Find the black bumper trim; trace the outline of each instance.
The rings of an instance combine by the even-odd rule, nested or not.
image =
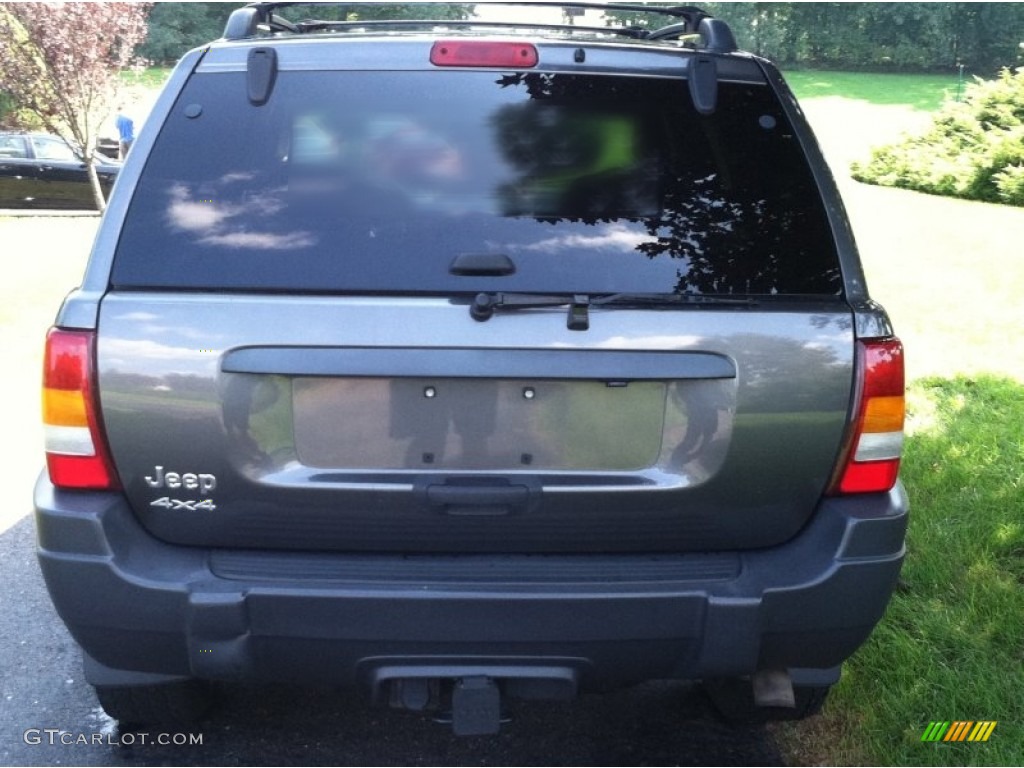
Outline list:
[[[749,552],[651,557],[646,568],[623,567],[635,556],[595,556],[593,569],[578,555],[566,558],[566,579],[557,579],[559,556],[548,557],[536,578],[516,580],[516,571],[542,561],[527,557],[413,558],[410,569],[387,573],[388,557],[359,556],[357,567],[343,568],[347,555],[267,555],[284,568],[269,568],[262,578],[239,578],[260,559],[233,552],[233,579],[211,570],[213,551],[159,542],[141,527],[120,494],[55,491],[43,477],[35,489],[41,566],[57,610],[97,667],[157,674],[226,679],[364,682],[367,659],[382,658],[389,666],[412,664],[443,669],[454,665],[545,668],[553,660],[573,658],[581,682],[636,681],[658,677],[697,678],[749,674],[762,667],[825,668],[841,664],[860,645],[883,614],[902,563],[908,503],[901,486],[884,495],[824,500],[805,530],[784,545]]]

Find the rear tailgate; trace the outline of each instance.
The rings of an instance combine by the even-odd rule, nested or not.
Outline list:
[[[807,137],[753,58],[717,56],[718,90],[715,114],[697,113],[685,81],[690,54],[673,47],[538,42],[540,63],[534,71],[441,70],[429,64],[429,38],[350,40],[297,42],[276,45],[279,71],[267,100],[249,100],[246,47],[212,46],[168,111],[147,155],[125,215],[99,320],[98,365],[103,418],[118,472],[140,521],[166,541],[208,546],[423,552],[687,551],[772,545],[793,535],[813,513],[836,463],[852,396],[854,333],[834,231],[803,145]],[[591,305],[587,330],[570,330],[566,307],[503,309],[482,322],[468,311],[474,295],[498,293],[603,297],[622,292],[709,300],[704,304],[664,307]]]
[[[851,394],[853,344],[849,311],[836,302],[766,311],[593,309],[586,334],[566,330],[564,308],[498,315],[487,323],[473,322],[464,303],[422,300],[110,294],[103,303],[99,349],[103,417],[122,483],[143,524],[166,541],[213,546],[394,551],[584,551],[695,550],[767,546],[792,536],[813,512],[836,462]]]

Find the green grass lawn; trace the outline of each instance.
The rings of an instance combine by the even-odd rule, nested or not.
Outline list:
[[[127,70],[121,73],[122,82],[127,86],[133,86],[151,89],[157,89],[163,86],[172,71],[172,67],[151,67],[138,72]]]
[[[958,75],[955,71],[948,74],[890,74],[812,70],[792,70],[784,73],[787,81],[799,99],[833,96],[868,102],[877,105],[903,105],[926,111],[934,111],[946,100],[956,98],[958,85]]]
[[[822,716],[815,721],[776,728],[793,761],[804,764],[871,765],[1019,765],[1024,763],[1024,444],[1024,382],[1000,376],[927,378],[913,383],[909,391],[909,438],[902,471],[913,501],[907,556],[900,586],[881,625],[849,663]],[[987,743],[924,743],[920,739],[928,723],[935,720],[999,721]]]
[[[882,623],[848,664],[821,717],[807,722],[772,726],[790,762],[797,764],[872,765],[1024,765],[1024,346],[1017,337],[1024,284],[1024,260],[1019,259],[1019,244],[1024,238],[1024,212],[1010,208],[875,188],[841,180],[873,295],[885,305],[907,347],[909,373],[907,441],[902,473],[912,504],[907,556],[900,586]],[[862,111],[875,121],[900,113],[899,106],[932,110],[943,97],[941,77],[802,72],[786,74],[803,101],[821,97],[822,128],[832,143],[862,144],[871,127],[849,119]],[[923,730],[934,720],[998,720],[988,743],[922,743]]]

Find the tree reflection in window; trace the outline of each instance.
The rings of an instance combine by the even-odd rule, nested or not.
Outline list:
[[[516,178],[501,185],[496,194],[505,216],[530,216],[544,222],[568,221],[591,225],[625,220],[642,225],[648,234],[634,248],[647,257],[679,260],[675,292],[724,294],[839,293],[841,282],[837,261],[814,252],[833,245],[825,214],[795,137],[784,127],[786,120],[762,86],[724,86],[717,113],[707,118],[696,114],[683,87],[666,92],[666,81],[535,73],[505,74],[496,83],[502,88],[525,88],[530,100],[499,107],[492,118],[497,144]]]

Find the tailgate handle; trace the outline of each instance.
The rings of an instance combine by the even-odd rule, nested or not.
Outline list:
[[[503,516],[526,508],[530,497],[530,489],[524,485],[481,485],[435,484],[427,487],[427,499],[430,506],[453,516]]]

